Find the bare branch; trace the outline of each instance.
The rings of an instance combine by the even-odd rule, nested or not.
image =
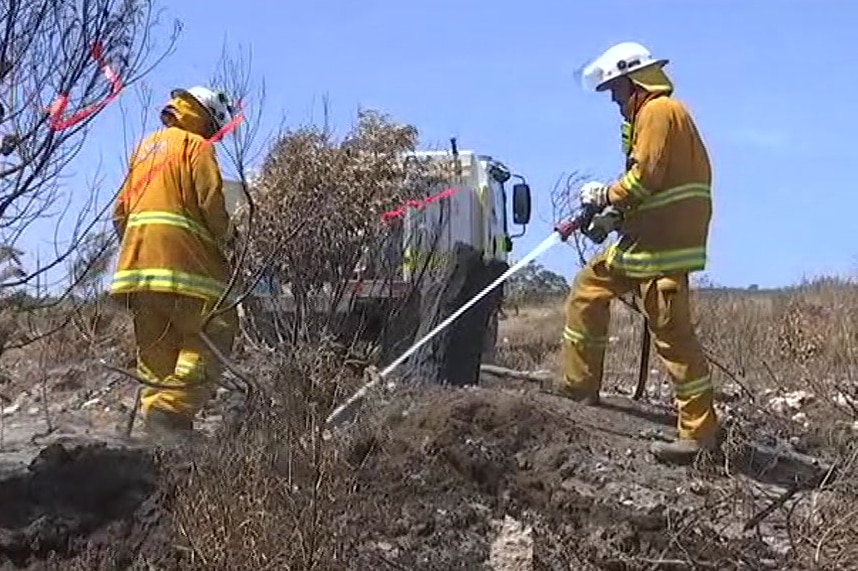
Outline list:
[[[0,242],[12,247],[34,221],[51,216],[50,209],[58,200],[71,198],[63,189],[63,173],[82,148],[92,121],[126,89],[162,60],[166,53],[155,55],[151,32],[158,24],[155,4],[150,0],[80,0],[60,3],[49,0],[14,0],[7,3],[1,21],[3,40],[0,49],[0,65],[4,91],[0,112],[3,132],[0,146],[0,219]],[[56,248],[55,257],[10,286],[22,285],[66,260],[70,252],[76,249],[93,225],[84,218],[95,206],[94,192],[79,213],[69,240]],[[168,35],[168,53],[180,29],[177,22]]]

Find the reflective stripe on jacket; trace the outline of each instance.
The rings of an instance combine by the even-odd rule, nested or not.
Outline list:
[[[711,218],[711,166],[706,148],[686,107],[668,95],[658,95],[645,100],[632,121],[631,144],[627,171],[609,190],[609,202],[624,212],[624,222],[620,230],[620,241],[609,248],[607,259],[608,266],[633,278],[651,278],[666,274],[698,271],[705,268],[709,225]]]
[[[143,291],[141,290],[181,293],[211,299],[215,299],[221,296],[224,290],[224,282],[199,275],[165,269],[140,269],[119,271],[113,275],[112,292]]]

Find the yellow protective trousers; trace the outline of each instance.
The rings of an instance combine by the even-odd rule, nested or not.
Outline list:
[[[199,335],[206,316],[210,312],[214,302],[180,294],[143,291],[128,293],[127,302],[132,313],[137,354],[137,374],[146,380],[171,387],[167,389],[144,386],[141,396],[141,412],[144,417],[154,408],[176,413],[192,419],[212,396],[216,381],[222,372],[222,364]],[[206,325],[205,334],[223,355],[229,356],[238,330],[238,312],[233,308],[210,319]]]
[[[611,300],[630,292],[637,292],[641,297],[656,350],[674,381],[675,402],[678,410],[678,437],[700,440],[714,437],[717,427],[717,417],[713,405],[713,387],[708,363],[691,322],[688,275],[684,273],[646,280],[630,278],[606,267],[604,254],[593,258],[576,276],[565,305],[566,321],[563,336],[564,383],[570,390],[583,395],[596,395],[601,388],[604,359],[607,345]]]

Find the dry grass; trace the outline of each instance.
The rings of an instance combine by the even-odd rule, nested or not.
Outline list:
[[[713,368],[722,402],[718,406],[747,430],[748,425],[799,444],[807,453],[820,455],[837,468],[813,492],[799,495],[786,512],[796,568],[815,569],[854,569],[858,564],[858,405],[858,289],[851,283],[827,278],[786,290],[756,292],[709,290],[696,293],[693,301],[699,335],[714,363]],[[563,298],[553,303],[521,308],[501,323],[499,361],[502,365],[524,370],[549,369],[558,377],[561,365],[558,356],[560,334],[563,323]],[[641,318],[619,303],[614,306],[606,366],[605,388],[630,394],[637,376]],[[655,396],[669,400],[670,388],[668,378],[657,357],[652,357],[650,383],[656,390]],[[811,401],[797,409],[774,407],[777,398],[794,391],[809,392]],[[746,502],[752,494],[745,484],[738,484],[726,503]]]
[[[768,292],[752,292],[709,290],[696,293],[692,300],[698,332],[709,354],[721,365],[755,392],[770,389],[824,389],[822,394],[836,390],[848,391],[855,385],[858,344],[858,290],[852,284],[825,280],[788,290]],[[556,356],[564,319],[562,297],[552,302],[522,307],[508,315],[500,327],[501,357],[507,366],[523,369],[553,368],[559,373]],[[613,306],[606,370],[605,386],[625,385],[628,389],[629,373],[635,371],[642,327],[641,317],[619,302]],[[736,378],[725,377],[716,365],[716,373],[724,382],[735,382]],[[653,366],[661,370],[655,358]]]
[[[217,443],[197,451],[189,468],[172,473],[171,485],[175,487],[174,521],[183,547],[189,553],[182,568],[215,570],[252,569],[331,569],[340,562],[343,540],[331,523],[349,499],[348,477],[336,443],[323,439],[320,427],[325,411],[330,408],[332,389],[350,381],[337,353],[317,348],[285,355],[273,355],[256,363],[255,372],[258,381],[268,388],[265,399],[246,403],[234,421],[224,425]]]
[[[7,310],[6,316],[0,316],[0,323],[5,323],[9,332],[2,362],[10,381],[9,390],[27,387],[32,381],[32,375],[41,368],[56,369],[78,365],[83,362],[104,358],[129,363],[133,357],[133,340],[130,317],[112,301],[104,297],[90,302],[71,304],[58,304],[35,310],[25,309]],[[34,369],[33,365],[39,363],[43,365]]]

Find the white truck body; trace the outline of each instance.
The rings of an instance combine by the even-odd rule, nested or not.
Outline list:
[[[482,252],[484,260],[507,261],[512,242],[509,230],[507,191],[504,184],[511,176],[505,166],[490,156],[470,151],[416,151],[403,157],[414,156],[417,160],[446,161],[453,166],[450,179],[439,185],[430,195],[450,188],[454,191],[452,195],[439,201],[427,203],[421,208],[408,207],[402,221],[401,246],[396,254],[403,257],[397,261],[400,269],[397,276],[381,276],[365,275],[366,264],[361,263],[349,285],[350,295],[344,296],[337,311],[348,311],[355,301],[403,297],[408,294],[416,272],[423,272],[423,282],[444,269],[447,260],[459,241]],[[261,298],[266,298],[288,312],[294,304],[288,284],[282,284],[272,287],[260,283],[255,294]],[[224,192],[227,210],[232,216],[245,200],[239,181],[224,180]],[[318,306],[328,308],[330,292],[319,292]],[[438,233],[438,221],[442,211],[445,222]],[[426,197],[413,197],[418,200]]]
[[[524,234],[524,230],[514,236],[509,233],[509,213],[514,224],[526,226],[530,219],[531,200],[530,190],[523,177],[513,174],[501,163],[490,156],[472,151],[458,151],[453,138],[450,151],[417,151],[403,156],[403,160],[414,159],[440,163],[441,172],[449,173],[446,180],[430,191],[429,196],[446,191],[447,196],[437,201],[425,202],[426,197],[410,197],[423,203],[421,208],[407,205],[401,220],[391,224],[391,239],[387,251],[367,252],[333,308],[333,288],[327,287],[314,294],[310,309],[326,314],[332,311],[344,317],[342,335],[352,340],[354,331],[362,338],[380,340],[383,361],[394,357],[413,340],[420,322],[420,313],[427,287],[439,285],[448,267],[447,262],[460,242],[480,252],[485,264],[507,263],[513,239]],[[260,280],[252,296],[261,315],[255,317],[277,323],[293,314],[297,306],[289,284]],[[239,181],[224,180],[224,192],[227,211],[233,217],[246,201]],[[484,359],[491,359],[497,339],[498,306],[492,312],[484,339]],[[504,184],[514,177],[520,180],[509,194]]]
[[[493,175],[493,169],[500,167],[502,173],[506,168],[490,156],[468,151],[459,151],[455,156],[449,151],[419,151],[408,154],[419,159],[428,159],[432,161],[458,161],[460,168],[458,175],[438,186],[432,193],[450,189],[454,191],[452,196],[426,204],[421,208],[408,207],[404,215],[401,247],[405,257],[401,266],[401,281],[411,281],[415,267],[430,270],[442,267],[458,241],[482,251],[485,260],[507,261],[512,242],[509,233],[507,192],[503,182]],[[224,192],[227,210],[232,216],[245,201],[240,182],[232,180],[224,180]],[[441,226],[439,237],[437,223],[442,211],[446,222]]]
[[[403,248],[408,258],[417,262],[403,264],[403,280],[410,281],[414,265],[432,270],[442,268],[457,241],[469,245],[482,252],[485,260],[507,261],[510,242],[508,233],[507,196],[503,183],[492,175],[492,169],[503,166],[488,155],[479,155],[472,151],[461,151],[454,157],[449,151],[420,151],[412,154],[417,158],[435,161],[458,161],[459,169],[458,175],[438,186],[434,191],[453,190],[452,195],[439,201],[428,203],[422,208],[408,208],[404,217]],[[438,226],[443,211],[445,222]]]

